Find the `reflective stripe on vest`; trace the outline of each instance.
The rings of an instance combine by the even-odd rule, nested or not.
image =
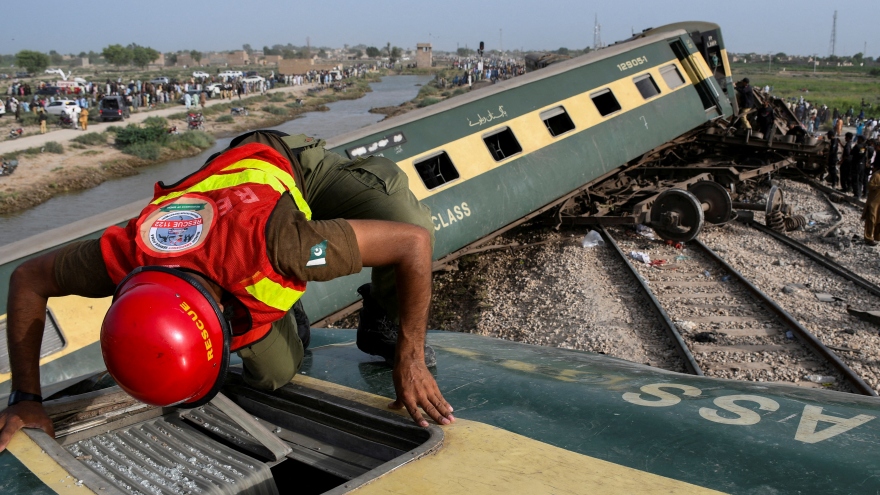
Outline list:
[[[290,192],[299,210],[304,213],[307,219],[311,220],[311,211],[291,176],[272,164],[261,160],[251,159],[244,159],[223,169],[225,171],[245,169],[239,172],[217,175],[213,175],[184,190],[173,192],[155,199],[152,203],[157,205],[168,200],[173,199],[188,193],[208,192],[237,186],[248,183],[255,183],[269,186],[279,193]]]
[[[273,281],[266,276],[253,284],[244,288],[251,296],[269,306],[282,311],[288,311],[293,305],[304,293],[303,291],[298,291],[294,289],[285,287]]]

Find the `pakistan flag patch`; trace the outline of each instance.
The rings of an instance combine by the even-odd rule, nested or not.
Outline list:
[[[326,265],[326,261],[327,239],[310,248],[310,256],[306,266],[310,267]]]

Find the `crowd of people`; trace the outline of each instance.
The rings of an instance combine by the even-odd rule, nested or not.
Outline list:
[[[513,59],[499,59],[495,58],[485,59],[471,57],[459,59],[453,62],[453,69],[462,72],[454,75],[451,80],[443,77],[439,78],[439,84],[441,88],[468,86],[480,81],[487,80],[493,83],[525,74],[526,70],[525,66]]]

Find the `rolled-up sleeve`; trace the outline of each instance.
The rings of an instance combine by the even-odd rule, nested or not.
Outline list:
[[[291,277],[306,281],[326,281],[343,276],[360,272],[362,268],[362,261],[353,229],[347,221],[340,219],[316,221],[308,221],[303,213],[297,210],[291,197],[284,195],[275,208],[267,226],[267,253],[271,262],[277,273],[285,277]]]

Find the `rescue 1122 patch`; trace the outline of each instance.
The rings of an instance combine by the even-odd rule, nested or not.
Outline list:
[[[321,266],[326,265],[326,260],[327,240],[323,240],[323,241],[315,245],[310,248],[310,256],[306,266],[309,267]]]
[[[209,230],[213,223],[215,208],[213,202],[208,198],[185,195],[170,202],[166,203],[146,217],[140,220],[139,229],[138,244],[149,253],[158,257],[174,256],[200,247],[203,243]]]

